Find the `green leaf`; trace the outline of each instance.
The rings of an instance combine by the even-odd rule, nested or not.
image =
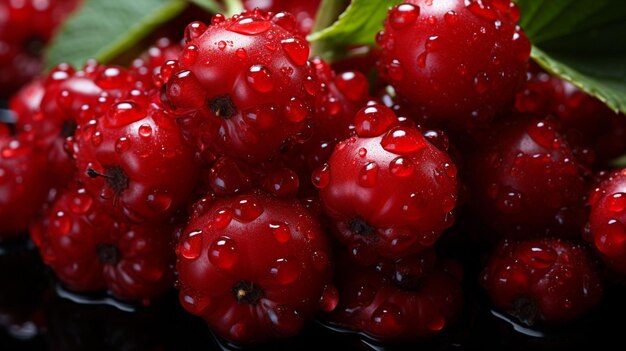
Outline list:
[[[612,109],[626,112],[626,1],[606,0],[518,0],[522,15],[521,24],[533,44],[532,58],[544,68],[568,81],[605,102]]]
[[[308,40],[314,43],[318,43],[323,42],[323,48],[317,49],[315,53],[325,56],[332,56],[332,51],[339,51],[344,49],[348,45],[375,45],[375,38],[377,33],[383,26],[383,22],[389,9],[403,0],[353,0],[343,13],[339,16],[338,20],[328,27],[313,33],[308,36]],[[324,8],[324,2],[320,8]]]
[[[48,48],[46,54],[46,67],[49,68],[61,62],[68,62],[77,66],[82,66],[87,59],[94,58],[101,62],[106,63],[126,50],[131,48],[143,38],[150,34],[155,28],[173,18],[182,12],[189,3],[182,0],[86,0],[78,13],[67,22]]]

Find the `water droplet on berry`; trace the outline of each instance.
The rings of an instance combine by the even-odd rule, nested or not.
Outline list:
[[[607,206],[610,211],[618,213],[624,212],[626,208],[626,193],[620,192],[612,195],[608,198],[607,202]]]
[[[439,331],[443,329],[445,325],[445,319],[440,315],[434,315],[427,323],[427,328],[432,331]]]
[[[225,236],[221,236],[214,241],[211,245],[208,252],[209,261],[214,265],[220,269],[225,270],[229,270],[234,267],[238,260],[238,249],[235,241],[230,238]]]
[[[517,253],[520,260],[530,267],[534,269],[538,269],[543,270],[550,268],[556,261],[558,257],[557,252],[550,248],[546,247],[543,247],[527,245],[519,248]]]
[[[127,76],[126,72],[119,68],[115,67],[108,67],[100,73],[96,79],[95,82],[98,86],[104,89],[110,90],[124,87],[127,83]]]
[[[275,239],[280,243],[288,243],[291,238],[291,232],[288,225],[284,223],[277,222],[273,222],[269,224],[269,226]]]
[[[388,17],[389,23],[391,27],[397,30],[404,28],[411,24],[416,20],[420,13],[420,7],[407,3],[403,3],[392,8],[389,12]]]
[[[182,51],[181,56],[181,61],[184,65],[189,66],[193,65],[195,62],[198,56],[199,52],[198,47],[195,45],[189,45]]]
[[[138,134],[143,138],[150,138],[152,135],[152,127],[148,124],[142,124],[138,129]]]
[[[238,202],[235,206],[234,211],[234,215],[239,221],[248,222],[252,221],[259,217],[263,212],[263,208],[254,197],[250,196],[243,196]]]
[[[55,213],[50,225],[50,229],[53,234],[58,236],[62,236],[68,234],[72,227],[72,221],[70,217],[63,211],[59,211]]]
[[[329,285],[325,285],[322,295],[319,302],[320,309],[324,312],[332,312],[337,307],[339,300],[339,294],[335,286]]]
[[[321,189],[325,188],[330,182],[330,168],[328,164],[324,164],[323,166],[316,169],[312,173],[311,179],[313,184],[316,188]]]
[[[301,39],[295,37],[282,40],[281,45],[283,49],[291,61],[297,65],[301,66],[307,63],[309,55],[309,47],[307,43]]]
[[[146,199],[146,203],[150,209],[157,213],[161,213],[169,210],[171,206],[173,201],[171,197],[165,194],[159,193],[154,193],[148,195]]]
[[[354,123],[356,132],[359,137],[373,137],[378,136],[385,132],[388,128],[397,123],[397,119],[393,111],[385,106],[380,104],[376,104],[362,108],[356,113]]]
[[[317,94],[318,84],[318,83],[315,78],[311,76],[307,76],[303,84],[304,87],[308,95],[314,96]]]
[[[484,5],[481,1],[474,1],[468,4],[467,8],[473,13],[485,19],[492,21],[497,19],[497,15],[495,11],[488,6]]]
[[[484,72],[479,72],[474,78],[474,85],[475,91],[479,94],[483,94],[490,90],[490,83],[488,75]]]
[[[403,80],[404,74],[403,68],[402,65],[399,60],[395,59],[394,58],[387,66],[387,72],[390,79],[398,82]]]
[[[506,188],[499,191],[496,199],[496,203],[499,210],[505,213],[512,214],[518,213],[522,210],[523,202],[523,198],[521,193],[511,188]]]
[[[411,159],[404,157],[397,157],[391,161],[389,168],[390,172],[394,175],[400,177],[406,177],[411,176],[414,172],[415,165]]]
[[[179,247],[179,251],[182,256],[186,259],[190,260],[194,260],[199,257],[202,249],[202,230],[197,230],[191,232],[187,234],[186,238],[184,239]]]
[[[92,146],[97,147],[102,143],[103,139],[102,133],[98,131],[95,131],[91,136],[91,142]]]
[[[447,24],[452,25],[458,23],[458,14],[454,11],[448,11],[444,16],[444,20]]]
[[[211,300],[206,296],[194,293],[188,289],[181,290],[179,298],[182,306],[189,312],[195,315],[201,315],[207,311],[212,305]]]
[[[538,144],[546,148],[552,148],[554,144],[554,140],[557,139],[555,131],[552,124],[544,121],[537,121],[536,123],[532,123],[526,128],[527,132],[532,139]]]
[[[621,221],[614,219],[610,219],[607,223],[596,230],[594,234],[594,243],[599,252],[607,256],[612,257],[623,255],[626,242],[626,228]]]
[[[184,35],[185,42],[188,43],[197,38],[201,35],[206,31],[207,27],[205,23],[198,21],[196,21],[191,23],[185,28]]]
[[[360,171],[358,182],[359,185],[365,187],[373,187],[377,184],[379,168],[375,162],[368,162]]]
[[[81,188],[76,191],[69,206],[71,211],[76,214],[85,214],[90,210],[93,203],[93,198],[87,193],[85,189]]]
[[[133,102],[120,102],[113,105],[109,110],[107,116],[107,122],[110,126],[117,127],[124,126],[140,120],[145,117],[145,112],[140,106]]]
[[[403,155],[414,153],[426,147],[424,138],[417,130],[403,127],[397,127],[385,133],[380,143],[384,150],[393,153]]]
[[[295,281],[300,275],[301,267],[294,259],[280,258],[275,261],[269,272],[272,278],[279,284],[284,285],[289,284]]]
[[[285,105],[284,110],[284,114],[287,119],[292,122],[297,123],[301,122],[309,115],[309,111],[308,107],[305,102],[298,98],[292,97]]]
[[[217,44],[218,49],[222,51],[226,49],[227,45],[227,43],[226,42],[222,40],[221,42],[220,40]]]
[[[363,74],[359,72],[348,71],[340,74],[335,78],[335,83],[338,89],[350,100],[355,102],[363,99],[367,97],[369,86],[367,79]]]
[[[254,90],[258,92],[265,93],[272,91],[274,89],[274,85],[271,73],[269,69],[264,66],[260,65],[254,65],[249,68],[247,75],[247,82]]]
[[[228,29],[233,32],[244,35],[257,35],[263,33],[267,31],[272,27],[272,23],[265,20],[251,17],[244,17],[236,22],[229,26]]]
[[[116,141],[115,146],[115,151],[118,153],[122,153],[128,151],[131,145],[131,140],[126,137],[121,137]]]
[[[455,178],[457,175],[457,167],[453,164],[449,163],[445,163],[444,165],[444,169],[447,175],[451,178]]]
[[[220,230],[226,228],[230,223],[232,221],[233,215],[230,209],[222,209],[217,211],[215,215],[213,216],[212,223],[216,229]]]

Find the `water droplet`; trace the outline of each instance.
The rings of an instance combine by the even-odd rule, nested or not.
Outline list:
[[[358,182],[359,185],[365,187],[373,187],[377,184],[379,168],[375,162],[368,162],[360,171]]]
[[[492,9],[488,6],[486,6],[480,1],[474,1],[468,4],[467,8],[473,13],[485,19],[492,21],[497,19],[497,13]]]
[[[441,331],[444,327],[446,323],[445,324],[445,319],[440,315],[434,315],[427,323],[427,327],[429,330],[437,332],[437,331]]]
[[[186,26],[184,34],[185,42],[188,43],[197,38],[205,32],[207,28],[206,24],[202,22],[199,21],[195,21]]]
[[[411,159],[404,157],[397,157],[390,162],[389,170],[394,176],[403,177],[407,177],[411,176],[414,172],[415,165]]]
[[[389,12],[388,17],[389,23],[391,27],[397,30],[404,28],[411,24],[416,20],[420,13],[420,7],[407,3],[403,3],[392,8]]]
[[[76,191],[69,206],[71,211],[76,214],[85,214],[90,210],[93,203],[93,198],[88,194],[84,188],[81,188]]]
[[[158,213],[165,212],[170,209],[173,200],[170,196],[162,193],[154,193],[149,195],[148,195],[146,199],[146,203],[151,210]]]
[[[125,152],[129,149],[131,145],[131,140],[126,137],[121,137],[116,141],[115,146],[115,150],[117,153],[121,153]]]
[[[356,132],[359,137],[374,137],[380,135],[393,125],[397,123],[397,118],[392,110],[381,104],[375,104],[363,108],[356,113],[354,123]]]
[[[475,91],[479,94],[483,94],[490,90],[490,83],[488,75],[484,72],[479,72],[474,78],[474,85]]]
[[[371,318],[372,328],[376,334],[387,335],[392,335],[402,328],[403,323],[401,310],[399,306],[393,303],[385,302],[378,307],[373,313]]]
[[[425,140],[421,134],[417,130],[404,127],[397,127],[385,133],[380,143],[383,148],[384,149],[389,152],[401,155],[405,155],[414,153],[426,147]]]
[[[98,86],[104,89],[109,90],[117,89],[122,88],[127,85],[127,75],[126,71],[120,68],[116,67],[106,67],[98,76],[95,81]]]
[[[543,147],[551,149],[553,147],[555,139],[557,139],[556,133],[552,124],[546,121],[537,121],[537,122],[529,124],[526,129],[528,134],[536,143]]]
[[[214,265],[220,269],[225,270],[229,270],[234,267],[238,260],[238,249],[235,241],[230,238],[225,236],[221,236],[214,241],[211,245],[208,252],[209,261]]]
[[[520,260],[530,267],[534,269],[544,270],[550,268],[556,261],[558,257],[557,252],[552,249],[548,247],[541,247],[537,245],[525,245],[523,244],[518,248],[517,253]]]
[[[447,24],[452,25],[458,23],[458,16],[456,12],[454,11],[448,11],[444,16],[444,20]]]
[[[592,230],[595,245],[598,250],[603,254],[610,257],[616,257],[623,256],[624,250],[626,243],[626,229],[622,222],[615,219],[610,219],[606,224]]]
[[[181,244],[179,248],[180,254],[186,259],[190,260],[194,260],[199,257],[202,249],[202,230],[196,230],[188,233],[186,237]]]
[[[102,133],[99,131],[95,131],[91,136],[91,144],[95,147],[97,147],[102,143],[103,139]]]
[[[221,209],[216,212],[217,213],[213,216],[212,223],[216,229],[220,230],[226,228],[230,223],[232,221],[233,215],[230,209]]]
[[[444,169],[446,173],[450,178],[454,178],[457,176],[457,172],[458,172],[457,168],[454,164],[450,163],[445,163],[444,165]]]
[[[179,299],[181,304],[186,310],[195,315],[201,315],[205,313],[212,305],[211,300],[207,296],[199,294],[193,292],[189,289],[184,289],[180,291]]]
[[[608,198],[607,202],[607,206],[610,211],[618,213],[623,213],[626,208],[626,193],[620,192],[612,195]]]
[[[497,207],[501,211],[508,214],[513,214],[521,212],[523,208],[523,198],[521,193],[511,188],[507,188],[505,189],[501,189],[498,193],[496,200]]]
[[[292,97],[285,105],[284,110],[284,114],[287,119],[292,122],[297,123],[301,122],[307,117],[309,113],[309,109],[305,102],[298,98]]]
[[[281,45],[283,49],[291,61],[297,65],[301,66],[307,63],[309,55],[310,50],[308,44],[300,38],[295,37],[282,40]]]
[[[152,127],[148,124],[142,124],[138,129],[138,134],[143,138],[150,138],[152,135]]]
[[[448,213],[452,211],[456,205],[456,199],[453,195],[448,195],[443,197],[442,204],[442,209],[444,213]]]
[[[59,236],[63,236],[69,233],[72,227],[72,219],[66,213],[62,211],[55,212],[55,214],[50,224],[50,231],[55,235]]]
[[[304,87],[308,95],[315,96],[317,93],[318,87],[318,83],[316,79],[315,78],[311,76],[307,76],[303,84]]]
[[[274,264],[270,269],[270,275],[278,284],[285,285],[292,283],[299,277],[301,269],[301,265],[297,264],[295,259],[281,258],[276,260]]]
[[[218,49],[222,51],[226,49],[227,45],[227,43],[226,42],[222,40],[221,42],[220,40],[217,44]]]
[[[323,312],[332,312],[337,307],[339,300],[339,294],[335,286],[329,285],[325,285],[322,295],[319,302],[320,308]]]
[[[263,212],[263,207],[258,203],[257,199],[251,196],[244,196],[239,200],[234,209],[234,215],[239,221],[248,222],[252,221],[259,217]]]
[[[118,127],[124,126],[140,120],[145,117],[145,112],[140,106],[133,102],[125,101],[127,102],[120,102],[113,105],[109,110],[107,114],[107,122],[109,126]]]
[[[280,243],[288,243],[291,238],[291,232],[288,225],[284,223],[277,222],[273,222],[269,224],[269,226],[275,239]]]
[[[318,168],[312,172],[312,174],[311,179],[313,184],[316,188],[321,189],[325,188],[330,182],[330,168],[328,164],[324,164],[322,167]]]
[[[395,59],[394,58],[387,66],[387,72],[390,79],[398,82],[403,80],[404,74],[403,68],[402,65],[399,60]]]
[[[248,35],[257,35],[265,32],[271,28],[272,24],[268,21],[262,19],[251,17],[244,17],[228,27],[228,30],[239,34]]]
[[[265,93],[272,91],[274,88],[273,82],[272,75],[269,69],[264,66],[260,65],[254,65],[249,68],[247,75],[247,82],[254,90],[258,92]]]
[[[337,87],[349,100],[357,102],[367,97],[369,88],[369,84],[366,77],[362,73],[354,71],[349,71],[339,74],[335,79],[335,83]]]

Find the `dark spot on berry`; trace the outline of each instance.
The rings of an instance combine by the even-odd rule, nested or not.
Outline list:
[[[100,262],[105,265],[114,265],[118,263],[122,257],[120,250],[116,246],[109,244],[102,244],[97,246],[96,250],[97,252],[97,256]]]
[[[355,218],[349,223],[350,229],[355,235],[365,236],[369,236],[373,234],[374,234],[374,229],[366,222],[363,219],[359,218]]]
[[[236,300],[241,303],[254,304],[263,296],[263,291],[258,287],[254,285],[254,283],[242,280],[237,282],[233,287],[232,292]]]
[[[45,46],[45,41],[41,38],[37,36],[33,36],[29,38],[27,38],[24,42],[24,46],[25,52],[34,57],[41,57],[43,53],[43,50]]]
[[[540,315],[539,307],[534,299],[524,296],[523,296],[513,301],[513,310],[509,313],[515,317],[521,322],[527,325],[532,327],[537,321],[542,319]]]
[[[105,173],[100,173],[91,168],[88,169],[86,173],[91,178],[101,177],[105,178],[108,186],[112,189],[118,194],[122,191],[128,188],[129,184],[129,179],[124,170],[117,166],[111,167],[105,167]]]
[[[63,138],[74,136],[77,126],[76,122],[72,120],[68,120],[64,121],[61,127],[61,131],[59,135]]]
[[[224,119],[228,119],[237,112],[237,109],[229,95],[224,96],[216,97],[209,102],[209,106],[211,110],[215,115]]]

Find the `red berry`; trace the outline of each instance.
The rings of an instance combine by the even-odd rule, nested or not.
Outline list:
[[[49,179],[46,175],[47,167],[47,161],[46,154],[34,146],[31,140],[24,140],[22,133],[12,137],[4,124],[0,124],[0,241],[25,233],[30,222],[38,212],[46,200],[50,184]]]
[[[155,224],[130,225],[126,223],[117,221],[110,217],[98,198],[90,195],[85,189],[74,186],[66,190],[47,210],[43,219],[31,227],[31,236],[38,248],[45,263],[51,267],[62,282],[72,289],[81,292],[97,291],[107,289],[117,298],[147,302],[168,290],[173,284],[173,251],[170,246],[173,229],[171,225]]]
[[[454,323],[460,316],[463,306],[463,293],[461,284],[462,274],[461,267],[456,262],[441,260],[437,262],[435,253],[431,250],[426,250],[415,255],[396,260],[384,261],[373,267],[362,267],[351,265],[347,260],[339,266],[339,305],[334,313],[328,317],[331,322],[340,326],[364,333],[371,338],[383,341],[412,341],[426,338],[440,333]]]
[[[509,313],[527,325],[570,321],[580,318],[600,302],[603,290],[602,281],[597,263],[592,259],[584,246],[550,238],[519,242],[505,241],[498,247],[492,256],[482,274],[482,284],[496,307]]]
[[[161,67],[168,61],[178,59],[181,53],[183,48],[180,42],[174,42],[169,39],[164,37],[159,39],[139,58],[133,61],[131,69],[131,74],[134,76],[135,80],[141,81],[145,88],[154,86],[161,88],[165,83],[165,82],[161,73]]]
[[[78,5],[82,0],[63,0],[47,1],[27,0],[25,1],[0,1],[0,8],[0,71],[0,97],[8,97],[18,90],[20,86],[26,83],[40,73],[43,67],[42,62],[42,52],[44,47],[59,26]]]
[[[202,317],[217,334],[230,340],[242,343],[259,342],[296,335],[319,309],[332,310],[332,304],[327,303],[325,290],[334,289],[330,284],[331,269],[329,245],[317,222],[305,209],[295,202],[280,200],[258,192],[227,199],[218,199],[208,208],[192,217],[177,248],[180,286],[180,300],[185,310]]]
[[[516,25],[519,18],[519,10],[513,2],[500,0],[456,0],[450,1],[409,0],[390,9],[384,29],[376,39],[383,49],[382,56],[379,62],[379,71],[397,90],[399,94],[416,107],[422,117],[433,118],[443,122],[452,129],[460,130],[489,122],[495,114],[505,109],[513,101],[516,91],[524,81],[531,45],[520,27]]]
[[[292,1],[293,0],[244,0],[244,7],[250,11],[258,8],[264,11],[277,13],[283,11],[287,11],[289,14],[282,13],[280,19],[274,20],[280,23],[287,22],[290,30],[297,30],[303,34],[309,34],[312,30],[318,8],[320,4],[321,0]],[[282,18],[289,16],[290,18],[286,19]]]
[[[470,196],[469,201],[477,214],[502,236],[519,238],[531,235],[559,234],[559,236],[578,237],[584,221],[584,187],[583,170],[574,157],[569,146],[560,136],[554,122],[516,116],[509,120],[494,126],[486,137],[479,141],[480,145],[467,161]]]
[[[604,179],[599,186],[592,191],[589,197],[589,202],[591,209],[587,231],[588,236],[587,238],[593,245],[607,265],[621,275],[626,276],[626,228],[624,224],[626,221],[626,171],[622,169],[613,172]]]
[[[79,126],[75,137],[74,150],[79,179],[90,193],[103,199],[117,212],[133,222],[140,222],[158,219],[173,213],[187,202],[195,187],[198,174],[192,150],[185,144],[173,118],[159,104],[150,101],[148,96],[140,94],[128,100],[124,100],[113,105],[101,116]]]
[[[446,153],[438,149],[427,141],[417,129],[401,126],[392,127],[397,121],[392,111],[381,105],[371,105],[358,112],[355,120],[357,135],[338,144],[327,165],[313,173],[314,184],[320,189],[320,196],[326,212],[332,220],[335,234],[340,241],[350,249],[359,261],[373,253],[392,258],[402,257],[430,246],[437,240],[442,231],[453,223],[452,211],[455,206],[457,198],[456,168]]]
[[[259,11],[247,12],[222,21],[223,16],[216,16],[209,27],[193,22],[187,30],[186,46],[177,62],[171,62],[173,74],[167,84],[167,99],[175,109],[182,126],[196,136],[198,144],[205,145],[215,153],[260,162],[270,158],[302,128],[311,111],[312,97],[305,88],[305,82],[311,70],[308,64],[309,46],[305,39],[273,22],[271,18]],[[160,71],[170,70],[167,62]]]

